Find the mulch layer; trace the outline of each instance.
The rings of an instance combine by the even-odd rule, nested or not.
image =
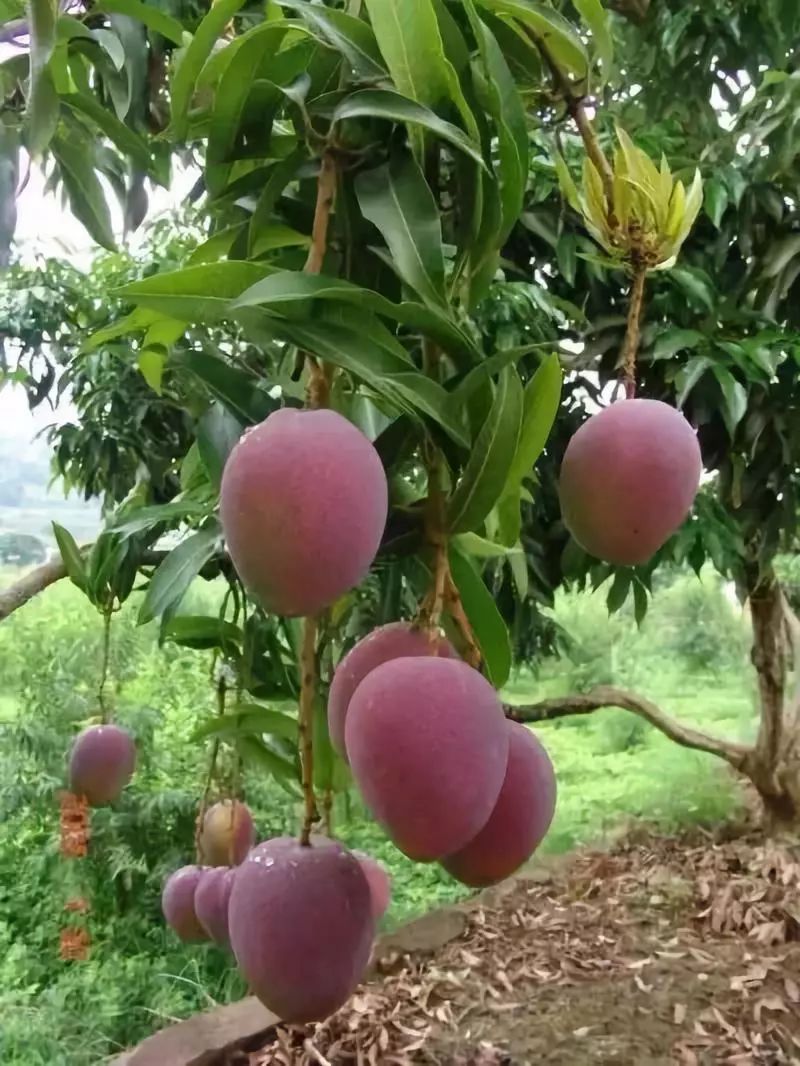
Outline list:
[[[721,841],[696,831],[677,839],[640,834],[605,852],[584,852],[479,897],[466,907],[463,933],[429,954],[399,949],[378,961],[371,978],[339,1013],[319,1026],[272,1029],[267,1044],[242,1056],[247,1066],[433,1065],[440,1066],[518,1066],[547,1063],[575,1066],[592,1063],[638,1066],[732,1064],[800,1065],[800,848],[749,838]]]

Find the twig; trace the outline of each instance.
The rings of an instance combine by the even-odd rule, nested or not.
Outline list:
[[[505,705],[507,717],[515,721],[526,723],[545,722],[572,715],[586,714],[608,707],[618,707],[632,712],[647,721],[675,742],[685,747],[706,752],[722,758],[737,770],[742,770],[755,751],[752,747],[709,735],[683,725],[668,715],[656,705],[638,694],[609,686],[600,686],[585,694],[577,694],[545,700],[534,704],[521,706]]]
[[[593,125],[586,111],[584,97],[574,93],[572,84],[556,62],[544,41],[531,32],[532,37],[550,72],[557,89],[563,97],[568,113],[575,123],[582,139],[587,154],[597,170],[601,178],[607,203],[609,225],[613,226],[614,212],[614,199],[613,170],[601,147]]]
[[[327,238],[330,218],[335,200],[337,183],[337,169],[334,157],[330,152],[326,152],[321,156],[317,188],[317,194],[310,247],[304,269],[306,274],[320,274],[327,249]]]
[[[640,339],[640,324],[643,307],[645,285],[647,276],[647,265],[641,262],[635,262],[629,304],[626,331],[622,355],[623,379],[625,387],[626,396],[629,400],[635,396],[636,384],[636,361]]]
[[[218,735],[213,741],[207,774],[195,827],[195,848],[198,863],[202,863],[204,856],[201,841],[202,831],[212,784],[216,773],[216,767],[220,749],[220,740]],[[217,713],[221,718],[225,713],[227,685],[224,672],[220,671],[216,687],[216,695]]]
[[[304,818],[301,835],[301,845],[309,846],[311,829],[318,816],[313,784],[313,719],[317,677],[316,650],[317,618],[308,616],[304,621],[303,636],[300,665],[299,736],[302,772],[302,786],[304,798]]]
[[[459,630],[467,647],[466,661],[477,670],[481,666],[482,655],[476,640],[473,630],[463,606],[460,593],[448,569],[445,593],[445,597],[448,611]]]
[[[105,698],[105,691],[109,665],[110,651],[110,640],[112,611],[108,608],[103,614],[103,626],[102,649],[100,678],[98,686],[98,701],[102,723],[105,724],[108,720],[108,710]]]

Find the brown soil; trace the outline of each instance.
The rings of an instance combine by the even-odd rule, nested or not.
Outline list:
[[[485,894],[467,908],[463,933],[430,954],[395,952],[380,962],[373,977],[339,1014],[320,1026],[274,1030],[268,1045],[241,1058],[251,1066],[309,1064],[511,1066],[545,1063],[573,1066],[595,1063],[637,1066],[736,1064],[800,1064],[800,850],[743,840],[719,842],[696,835],[678,840],[648,837],[627,841],[609,853],[583,853],[531,879],[518,879],[502,891]]]

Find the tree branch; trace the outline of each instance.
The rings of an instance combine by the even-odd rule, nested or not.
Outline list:
[[[51,585],[67,576],[67,572],[61,557],[55,558],[30,571],[12,585],[0,591],[0,621],[4,620],[34,597]]]
[[[587,714],[606,707],[618,707],[632,712],[648,722],[675,742],[685,747],[710,753],[723,759],[736,769],[741,771],[753,751],[751,747],[712,736],[683,725],[668,715],[652,702],[637,694],[609,686],[600,686],[585,694],[578,694],[546,700],[530,705],[521,706],[505,705],[506,715],[512,720],[524,723],[544,722],[576,714]]]

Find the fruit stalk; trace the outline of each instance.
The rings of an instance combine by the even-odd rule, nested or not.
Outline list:
[[[102,725],[108,721],[108,708],[105,698],[105,692],[109,665],[110,651],[111,611],[110,609],[103,612],[103,627],[102,648],[101,669],[97,695]]]
[[[643,306],[647,269],[646,264],[635,261],[633,269],[633,277],[630,296],[626,331],[622,355],[623,379],[627,399],[634,399],[636,387],[636,361],[640,338],[640,324]]]
[[[300,664],[301,684],[298,722],[302,772],[302,786],[304,798],[304,816],[300,840],[302,846],[309,846],[312,826],[317,819],[317,813],[313,782],[313,713],[317,679],[316,654],[317,618],[310,616],[304,620],[303,639]]]

